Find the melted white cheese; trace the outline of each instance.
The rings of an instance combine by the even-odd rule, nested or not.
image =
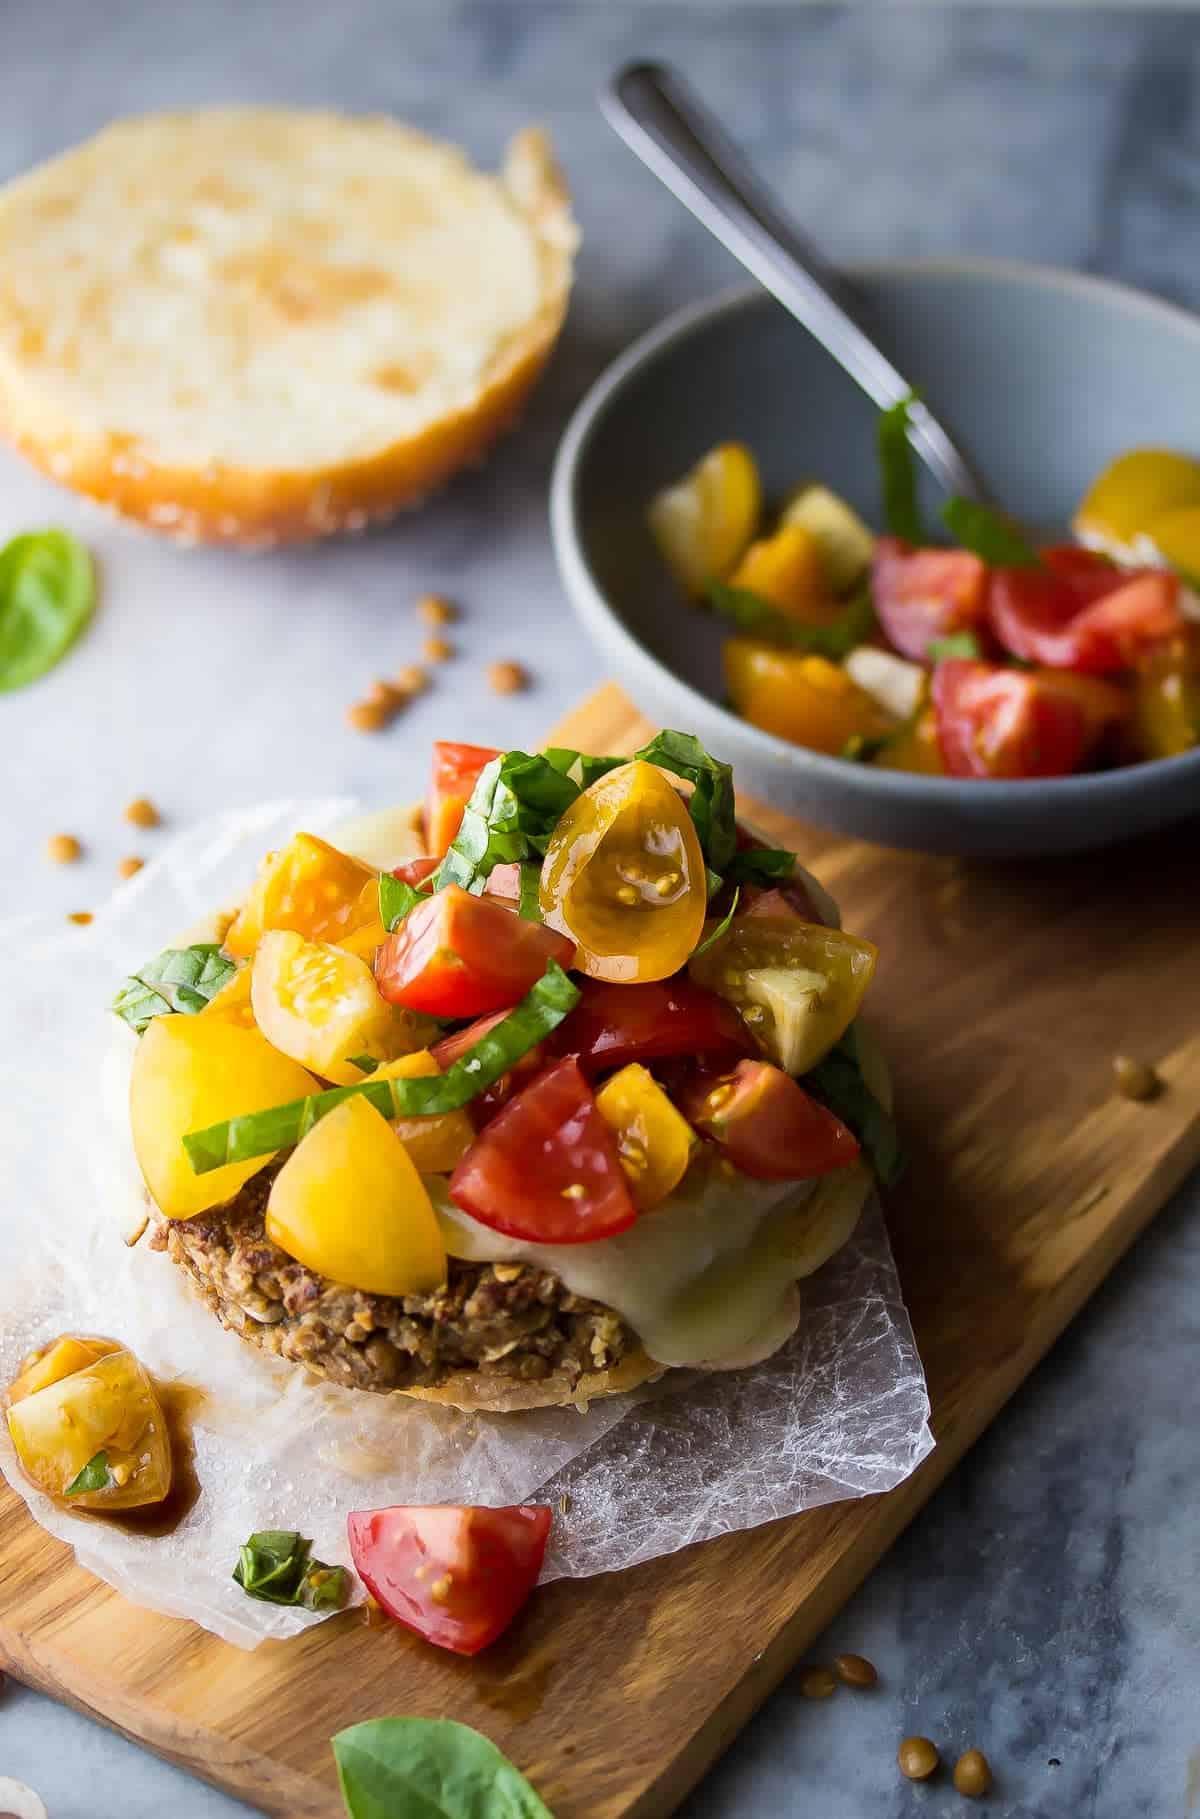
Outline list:
[[[425,1178],[453,1253],[477,1261],[521,1261],[550,1271],[574,1293],[598,1301],[621,1315],[656,1361],[666,1365],[719,1365],[774,1351],[794,1330],[798,1316],[793,1284],[822,1265],[851,1233],[869,1191],[870,1176],[858,1163],[818,1182],[762,1182],[702,1164],[692,1169],[669,1200],[614,1237],[580,1245],[534,1245],[491,1231],[450,1203],[443,1178]]]

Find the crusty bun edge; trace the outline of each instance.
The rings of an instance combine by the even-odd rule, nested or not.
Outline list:
[[[458,1371],[438,1388],[411,1388],[394,1393],[456,1408],[465,1412],[502,1413],[545,1407],[582,1406],[593,1398],[630,1391],[663,1375],[665,1369],[639,1348],[609,1370],[587,1373],[573,1382],[562,1370],[536,1381],[524,1382],[471,1370]]]
[[[577,236],[566,186],[545,133],[529,127],[514,137],[506,154],[501,180],[536,232],[545,266],[540,310],[499,355],[470,405],[367,457],[324,469],[247,469],[220,462],[200,468],[168,467],[113,433],[64,438],[60,426],[48,427],[17,373],[0,361],[0,432],[37,468],[102,506],[184,544],[219,543],[253,550],[306,542],[386,522],[404,508],[417,505],[461,467],[482,459],[496,439],[513,423],[551,353],[567,311]]]

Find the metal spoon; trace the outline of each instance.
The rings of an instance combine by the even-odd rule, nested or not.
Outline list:
[[[665,65],[639,61],[620,69],[601,93],[601,105],[608,122],[660,180],[816,338],[882,410],[911,395],[913,388],[862,325],[862,308],[846,281],[833,273],[756,177],[747,162],[676,71]],[[987,494],[961,451],[923,403],[915,402],[910,411],[910,440],[917,454],[947,491],[981,501]]]

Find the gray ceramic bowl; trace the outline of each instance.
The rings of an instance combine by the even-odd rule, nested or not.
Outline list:
[[[784,494],[804,478],[821,477],[879,523],[874,408],[817,344],[762,292],[750,291],[708,300],[682,311],[634,344],[594,385],[566,429],[551,491],[553,534],[562,577],[584,625],[635,702],[657,722],[697,733],[716,754],[734,762],[743,788],[830,828],[896,846],[997,857],[1068,852],[1116,841],[1200,813],[1200,752],[1094,775],[1024,783],[961,782],[877,770],[806,751],[748,725],[720,704],[722,623],[681,601],[644,526],[647,501],[719,440],[743,439],[759,457],[768,496]],[[1028,524],[1063,527],[1095,472],[1125,447],[1155,443],[1191,452],[1200,449],[1195,403],[1200,394],[1200,320],[1160,301],[1084,276],[1018,265],[955,260],[871,264],[851,271],[892,354],[971,455],[996,496]]]

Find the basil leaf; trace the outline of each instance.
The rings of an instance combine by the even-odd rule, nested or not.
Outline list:
[[[893,731],[882,735],[868,736],[857,733],[850,735],[837,754],[842,759],[852,762],[869,763],[892,742],[896,735]]]
[[[943,660],[960,659],[981,660],[983,652],[978,639],[974,633],[967,631],[929,641],[926,649],[927,660],[935,664]]]
[[[519,870],[519,891],[518,914],[521,919],[540,923],[542,919],[540,892],[541,866],[537,862],[527,861],[521,863]]]
[[[707,866],[723,875],[736,851],[736,829],[732,766],[711,756],[695,736],[665,729],[634,755],[636,759],[652,763],[692,783],[694,787],[689,807]]]
[[[917,394],[913,393],[881,413],[877,427],[877,445],[881,474],[884,521],[890,533],[915,546],[925,542],[917,500],[916,464],[909,438],[912,405],[917,401]]]
[[[229,1162],[256,1159],[296,1145],[312,1126],[350,1096],[363,1096],[388,1119],[436,1115],[461,1108],[489,1087],[558,1026],[579,1001],[580,991],[554,961],[524,999],[442,1074],[422,1077],[371,1079],[221,1122],[184,1136],[183,1142],[195,1173],[202,1174]]]
[[[317,1609],[340,1608],[346,1596],[346,1571],[342,1566],[332,1567],[311,1559],[311,1542],[295,1531],[264,1531],[252,1535],[239,1549],[239,1558],[231,1576],[251,1598],[276,1604]]]
[[[784,849],[750,848],[737,852],[727,869],[726,878],[732,882],[749,882],[769,885],[793,877],[798,855]]]
[[[729,910],[721,920],[693,951],[691,958],[694,959],[704,953],[727,933],[737,909],[741,886],[735,888]]]
[[[380,917],[386,930],[391,933],[426,894],[388,873],[382,873],[379,878],[378,890]]]
[[[85,547],[67,531],[49,530],[18,535],[0,549],[0,691],[16,690],[40,678],[61,660],[89,618],[95,603],[95,582],[92,561]]]
[[[64,1491],[64,1497],[70,1497],[89,1492],[107,1489],[112,1482],[107,1453],[102,1450],[91,1458]]]
[[[553,768],[577,784],[582,792],[602,776],[628,762],[628,758],[586,754],[567,748],[547,748],[542,755]]]
[[[377,1071],[380,1065],[380,1060],[365,1054],[348,1057],[350,1064],[356,1067],[365,1075],[370,1075]]]
[[[1036,552],[1009,520],[986,505],[955,495],[942,506],[941,516],[957,542],[991,566],[1010,567],[1040,567],[1040,561]]]
[[[882,1185],[891,1187],[902,1177],[906,1164],[897,1128],[890,1114],[867,1086],[859,1062],[855,1028],[852,1024],[845,1034],[820,1062],[803,1077],[802,1084],[842,1120],[858,1139]]]
[[[525,1778],[489,1739],[470,1727],[448,1719],[396,1717],[363,1722],[337,1733],[331,1742],[348,1819],[501,1819],[554,1819],[552,1814]]]
[[[225,956],[218,944],[197,944],[185,949],[166,949],[125,981],[112,1003],[113,1011],[140,1035],[156,1016],[173,1013],[194,1014],[204,1009],[237,971],[237,965]]]
[[[513,750],[490,760],[478,777],[453,843],[432,878],[432,889],[440,890],[453,883],[478,895],[495,865],[543,856],[550,836],[563,814],[580,793],[578,785],[542,755],[531,755]]]
[[[784,647],[837,660],[867,640],[876,628],[876,617],[869,591],[864,589],[848,603],[840,616],[828,624],[805,625],[788,617],[759,595],[749,590],[733,588],[714,580],[707,585],[707,597],[714,608],[744,631]]]

